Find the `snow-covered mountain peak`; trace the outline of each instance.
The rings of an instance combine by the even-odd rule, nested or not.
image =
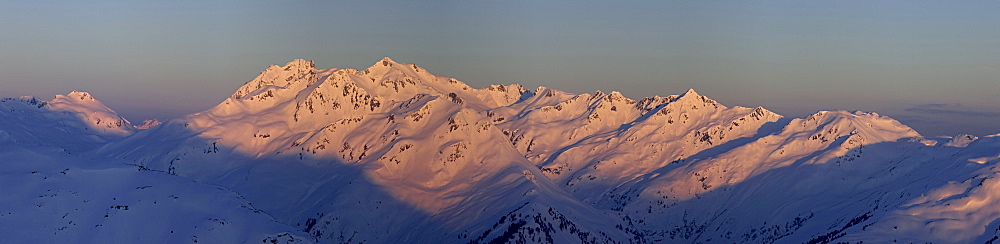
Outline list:
[[[152,119],[148,120],[144,120],[142,124],[138,125],[135,125],[135,128],[141,130],[143,130],[151,128],[162,124],[163,122],[156,119]]]
[[[664,104],[669,111],[684,111],[693,112],[705,107],[710,108],[709,110],[705,110],[697,113],[709,113],[713,111],[725,110],[727,107],[705,96],[703,96],[694,91],[694,89],[690,89],[682,95],[670,95],[666,97],[660,97],[658,96],[645,98],[638,103],[645,109],[651,109],[656,106]],[[662,111],[666,113],[667,111]]]
[[[66,95],[57,95],[50,101],[46,103],[46,107],[51,110],[75,116],[87,123],[90,128],[100,132],[104,136],[120,137],[132,134],[135,130],[132,124],[127,120],[119,115],[113,110],[87,92],[73,91]]]
[[[689,88],[682,96],[691,96],[696,97],[700,96],[693,88]]]
[[[295,59],[289,62],[284,66],[281,68],[288,69],[300,69],[305,70],[314,69],[315,65],[314,61],[310,60],[300,59]]]
[[[911,138],[921,136],[915,130],[889,117],[870,112],[863,112],[859,111],[851,112],[843,110],[835,110],[831,111],[820,111],[804,118],[792,120],[785,129],[785,133],[797,131],[811,131],[810,140],[817,140],[825,142],[837,139],[847,135],[856,135],[859,137],[866,138],[866,143],[891,142],[904,138]]]
[[[395,61],[388,57],[385,57],[368,68],[363,72],[370,77],[374,77],[376,82],[380,82],[388,80],[396,80],[410,78],[426,82],[431,82],[436,81],[440,78],[428,73],[422,68],[414,64],[400,63]]]
[[[307,87],[318,81],[319,75],[316,73],[327,73],[335,71],[335,69],[323,70],[316,69],[313,61],[309,61],[302,59],[296,59],[281,67],[273,65],[263,71],[255,78],[247,82],[234,93],[230,98],[240,100],[248,100],[265,101],[272,97],[276,96],[275,92],[288,89],[294,92],[303,88],[292,88],[293,84],[299,87]]]
[[[626,97],[622,95],[619,91],[612,91],[606,96],[609,98],[613,100],[623,100],[627,99]]]
[[[946,143],[942,146],[955,147],[965,147],[979,139],[979,137],[973,135],[967,134],[957,134],[957,135],[953,137]]]
[[[290,73],[300,73],[315,69],[315,65],[314,61],[302,59],[294,59],[288,62],[284,65],[280,66],[276,65],[271,65],[266,69],[257,77],[258,79],[262,76],[271,76]]]
[[[725,107],[713,100],[705,96],[703,96],[698,93],[693,89],[690,89],[686,92],[678,96],[670,96],[675,98],[674,99],[673,103],[678,103],[692,105],[711,105],[715,107],[720,107],[725,108]]]
[[[384,58],[371,65],[367,70],[372,72],[388,70],[394,68],[399,68],[406,69],[408,66],[411,70],[416,66],[412,64],[399,63],[395,61],[388,57],[384,57]]]
[[[0,214],[0,229],[29,220],[34,228],[59,231],[131,234],[126,224],[147,215],[137,215],[114,224],[124,213],[180,213],[197,226],[153,226],[138,233],[170,236],[197,237],[226,243],[223,236],[212,240],[201,233],[223,233],[230,238],[248,234],[223,230],[268,222],[276,225],[250,233],[285,233],[275,236],[327,243],[700,243],[772,243],[889,242],[900,237],[907,242],[980,243],[999,238],[997,190],[998,137],[923,138],[901,123],[873,112],[821,111],[801,119],[786,118],[760,107],[726,107],[690,89],[683,94],[632,100],[615,91],[573,94],[543,87],[531,91],[517,84],[472,88],[455,79],[431,74],[416,66],[384,58],[366,70],[316,68],[313,62],[299,59],[266,69],[222,103],[209,110],[166,122],[120,139],[110,138],[93,126],[118,116],[88,93],[75,91],[44,102],[31,97],[0,99],[0,154],[28,156],[84,152],[97,161],[130,164],[111,174],[101,168],[86,179],[137,174],[143,179],[102,195],[95,206],[73,192],[84,188],[49,187],[54,180],[65,180],[87,172],[60,163],[39,171],[36,162],[1,161],[24,169],[13,173],[15,194],[29,200],[15,204],[0,200],[6,212]],[[203,204],[220,192],[236,192],[230,204]],[[194,184],[212,186],[197,198],[185,193]],[[204,206],[205,212],[162,207],[171,205]],[[244,203],[247,217],[224,210]],[[166,179],[183,179],[184,185],[154,183]],[[97,213],[90,218],[69,210],[78,208]],[[270,234],[245,240],[279,241]],[[130,194],[135,201],[119,201]]]
[[[86,101],[87,100],[97,100],[87,92],[83,92],[74,90],[66,95],[65,96],[72,98],[75,98]],[[56,95],[57,98],[64,95]]]
[[[93,109],[102,110],[110,109],[87,92],[83,92],[75,90],[67,94],[57,94],[51,101],[47,102],[53,104],[58,104],[61,106],[67,106],[74,105],[78,107],[88,107]]]
[[[811,121],[831,119],[846,118],[854,118],[875,121],[881,121],[892,124],[897,124],[902,125],[897,121],[887,116],[881,115],[877,113],[873,112],[857,111],[852,112],[845,110],[828,110],[830,111],[823,110],[815,113],[804,118],[807,121]]]
[[[66,150],[76,152],[89,150],[110,140],[133,134],[136,130],[131,123],[88,93],[84,92],[74,91],[68,94],[60,94],[48,101],[43,101],[33,97],[9,98],[0,98],[0,131],[6,131],[6,137],[20,143],[32,145],[45,145],[57,147]]]

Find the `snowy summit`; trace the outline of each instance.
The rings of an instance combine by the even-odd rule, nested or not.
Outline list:
[[[747,243],[914,242],[955,243],[984,242],[1000,238],[1000,179],[994,166],[1000,157],[1000,139],[996,136],[924,137],[892,118],[867,112],[822,111],[804,118],[787,118],[761,107],[725,106],[691,89],[682,94],[633,100],[616,91],[574,94],[544,87],[528,88],[515,84],[478,88],[387,57],[362,70],[317,68],[315,62],[298,59],[281,66],[272,65],[213,108],[179,118],[135,126],[86,92],[73,92],[45,101],[29,97],[0,99],[0,153],[5,193],[0,202],[0,230],[10,242],[150,242],[269,243]]]

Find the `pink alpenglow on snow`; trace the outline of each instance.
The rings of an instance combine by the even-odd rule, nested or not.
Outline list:
[[[0,201],[0,228],[11,242],[65,242],[91,239],[100,242],[141,242],[166,239],[170,242],[417,243],[756,243],[913,242],[955,243],[986,242],[1000,237],[1000,201],[997,172],[1000,136],[925,137],[892,118],[871,112],[821,111],[803,118],[788,118],[761,107],[726,106],[691,89],[682,94],[631,99],[616,91],[575,94],[545,87],[529,88],[515,83],[477,88],[417,66],[384,58],[365,70],[318,68],[313,61],[295,60],[282,66],[272,65],[213,108],[179,118],[134,125],[88,94],[76,91],[45,101],[29,97],[0,99],[0,155],[8,193]]]

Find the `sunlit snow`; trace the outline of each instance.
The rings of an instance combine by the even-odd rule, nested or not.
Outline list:
[[[890,117],[868,112],[821,111],[804,118],[787,118],[761,107],[725,106],[690,89],[682,94],[633,100],[616,91],[573,94],[545,87],[527,88],[517,84],[473,88],[455,79],[429,73],[425,68],[384,58],[366,70],[317,68],[312,61],[295,60],[283,66],[271,66],[212,109],[175,119],[132,124],[89,94],[75,91],[46,101],[29,97],[0,99],[0,159],[4,197],[0,199],[0,233],[14,243],[91,242],[179,242],[455,243],[517,242],[538,243],[746,243],[911,242],[966,243],[1000,239],[1000,181],[996,181],[1000,136],[924,137]]]

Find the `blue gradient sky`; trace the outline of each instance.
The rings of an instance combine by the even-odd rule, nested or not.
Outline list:
[[[87,90],[134,122],[150,118],[170,118],[211,108],[270,64],[283,64],[295,58],[311,59],[324,68],[365,68],[387,55],[404,63],[415,63],[437,74],[458,78],[477,88],[495,83],[520,83],[530,87],[542,85],[575,93],[618,90],[630,97],[677,94],[692,88],[727,105],[762,106],[787,116],[802,116],[820,110],[840,109],[874,111],[894,117],[926,135],[949,135],[960,132],[982,135],[1000,131],[1000,1],[641,1],[619,2],[537,1],[313,2],[183,1],[154,2],[72,1],[0,2],[0,96],[32,95],[45,98],[75,90]]]

